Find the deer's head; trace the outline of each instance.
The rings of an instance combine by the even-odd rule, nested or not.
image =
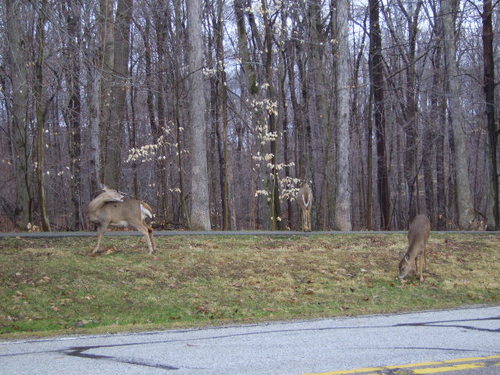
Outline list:
[[[413,262],[410,262],[409,256],[401,251],[400,255],[399,272],[399,279],[402,280],[410,274],[413,270]]]

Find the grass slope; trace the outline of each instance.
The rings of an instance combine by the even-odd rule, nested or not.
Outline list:
[[[150,257],[144,242],[136,237],[108,237],[104,239],[103,253],[94,257],[88,255],[96,239],[0,239],[0,338],[75,333],[92,333],[158,329],[219,324],[395,312],[424,309],[434,309],[476,304],[498,304],[500,297],[500,238],[494,235],[446,234],[432,233],[429,245],[428,269],[423,283],[416,281],[402,284],[397,278],[398,252],[405,250],[406,239],[402,234],[364,234],[281,237],[239,236],[168,237],[156,238],[158,253]]]

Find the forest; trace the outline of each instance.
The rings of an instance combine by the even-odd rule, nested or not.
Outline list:
[[[87,205],[106,186],[148,202],[155,214],[153,226],[160,229],[227,230],[300,230],[301,215],[295,197],[301,184],[308,181],[313,191],[312,230],[405,230],[416,213],[428,214],[434,230],[499,230],[499,92],[496,81],[499,58],[500,3],[494,0],[3,0],[0,7],[0,231],[65,231],[90,230]]]

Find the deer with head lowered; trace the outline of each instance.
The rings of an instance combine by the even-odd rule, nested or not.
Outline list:
[[[426,247],[430,232],[430,219],[425,215],[420,214],[416,216],[410,225],[408,236],[408,241],[409,245],[406,253],[400,253],[399,273],[399,277],[402,281],[406,277],[413,271],[419,275],[420,281],[423,281],[423,269],[427,267],[426,260]]]
[[[302,213],[302,227],[303,231],[310,232],[311,230],[311,213],[313,197],[312,190],[308,183],[304,183],[302,187],[298,191],[296,198]]]
[[[146,203],[132,198],[125,198],[122,194],[115,190],[104,187],[104,192],[100,194],[89,203],[89,220],[97,226],[97,243],[92,253],[94,254],[98,252],[102,238],[107,230],[109,226],[125,227],[132,226],[145,235],[150,255],[155,251],[151,227],[147,225],[145,221],[146,217],[153,218],[152,208]]]

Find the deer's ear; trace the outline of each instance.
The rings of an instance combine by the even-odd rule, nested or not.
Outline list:
[[[405,259],[405,253],[403,252],[399,252],[399,258],[401,261],[404,257]]]

